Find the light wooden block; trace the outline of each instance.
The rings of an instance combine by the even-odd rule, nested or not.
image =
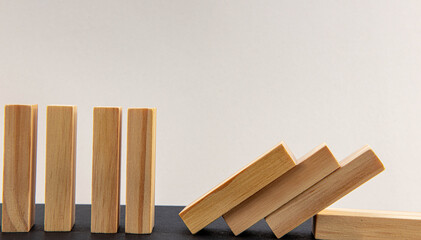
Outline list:
[[[194,234],[205,227],[212,222],[223,215],[267,185],[295,166],[294,158],[288,149],[285,143],[281,143],[260,157],[214,188],[197,200],[189,205],[180,212],[180,216],[190,231]]]
[[[121,154],[120,150],[121,146],[121,107],[95,107],[93,113],[93,147],[92,192],[91,221],[91,232],[98,233],[116,233],[118,229],[119,223],[120,195],[120,178]]]
[[[235,235],[239,234],[270,214],[307,189],[334,171],[339,168],[339,164],[329,149],[325,144],[321,144],[310,152],[297,161],[297,165],[261,190],[234,208],[223,216],[225,220]]]
[[[373,240],[405,239],[408,240],[417,240],[421,239],[421,213],[409,212],[382,211],[370,210],[336,209],[326,209],[317,214],[314,219],[314,231],[316,239],[331,239],[354,240],[358,239]]]
[[[76,106],[47,106],[46,148],[46,167],[45,171],[46,175],[45,190],[45,208],[44,231],[71,231],[75,221],[75,182],[76,160],[76,144],[77,110]]]
[[[340,162],[341,167],[278,209],[265,218],[269,226],[277,237],[280,238],[308,219],[335,202],[379,173],[384,170],[384,166],[369,146],[365,146],[345,159]]]
[[[5,105],[4,151],[3,200],[2,207],[2,232],[29,232],[34,223],[35,217],[35,192],[37,141],[37,105]]]
[[[154,228],[155,200],[155,162],[156,140],[156,108],[129,108],[128,111],[127,151],[126,198],[126,212],[125,229],[126,233],[139,234],[150,234]]]

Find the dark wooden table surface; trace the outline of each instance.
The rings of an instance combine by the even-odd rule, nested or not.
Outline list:
[[[156,206],[156,214],[155,227],[153,233],[149,235],[136,235],[124,233],[124,220],[125,207],[121,206],[120,225],[119,232],[115,234],[94,234],[90,233],[90,205],[76,205],[76,220],[75,225],[72,231],[63,233],[52,232],[48,233],[43,231],[44,210],[44,204],[37,204],[36,209],[36,220],[35,224],[29,233],[0,233],[0,239],[4,240],[21,239],[56,239],[60,240],[73,239],[127,239],[169,239],[173,240],[190,239],[235,239],[239,240],[260,239],[277,239],[263,220],[259,222],[248,230],[236,237],[232,233],[222,218],[220,218],[195,235],[191,234],[178,215],[183,207],[179,206]],[[282,238],[283,239],[314,239],[311,230],[311,220],[309,220]]]

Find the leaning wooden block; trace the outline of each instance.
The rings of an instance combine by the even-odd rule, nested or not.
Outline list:
[[[289,201],[331,173],[339,167],[339,164],[329,149],[325,144],[321,144],[299,160],[297,165],[274,181],[234,208],[223,216],[225,220],[235,235],[239,234],[270,214]]]
[[[364,239],[368,240],[395,239],[405,239],[409,240],[414,239],[421,239],[421,213],[407,212],[382,211],[370,210],[336,209],[325,209],[314,217],[314,226],[313,230],[316,239],[340,239],[347,240]]]
[[[120,195],[120,174],[121,122],[121,107],[95,107],[93,115],[93,156],[92,195],[91,218],[91,232],[98,233],[116,233],[118,229],[119,223]]]
[[[365,146],[339,163],[341,167],[296,197],[268,216],[266,220],[269,226],[277,237],[281,237],[302,223],[344,196],[376,175],[384,170],[384,166],[369,146]]]
[[[203,196],[183,209],[179,214],[182,219],[191,232],[194,234],[221,216],[276,179],[295,166],[294,158],[288,149],[285,143],[281,143],[268,152],[261,156],[256,160],[245,167],[222,183],[211,190]]]
[[[76,114],[77,109],[76,106],[47,106],[46,154],[46,163],[45,202],[44,231],[71,231],[75,221],[75,181],[76,159]]]
[[[128,113],[127,150],[126,201],[126,214],[125,229],[126,233],[141,234],[148,234],[152,232],[154,226],[155,194],[155,176],[156,122],[156,108],[129,108]]]
[[[34,223],[35,217],[35,194],[37,139],[37,105],[5,105],[4,150],[3,201],[2,208],[2,232],[29,232]]]

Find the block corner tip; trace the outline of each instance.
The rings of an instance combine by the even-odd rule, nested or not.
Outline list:
[[[320,144],[320,147],[326,149],[330,152],[332,152],[329,146],[326,142],[324,142]]]
[[[184,214],[185,216],[186,207],[184,208],[178,213],[179,217],[183,219]]]
[[[374,152],[373,148],[368,144],[366,144],[361,148],[366,151],[370,151]]]
[[[281,140],[278,144],[278,146],[281,146],[285,148],[288,148],[288,146],[285,141]]]
[[[274,232],[275,237],[278,239],[282,238],[285,234],[281,235],[282,234],[276,233]]]
[[[239,231],[238,231],[231,229],[232,232],[235,237],[236,237],[242,233],[242,230],[241,232]]]

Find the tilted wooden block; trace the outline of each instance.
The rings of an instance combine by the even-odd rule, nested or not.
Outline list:
[[[235,235],[239,234],[270,214],[289,201],[331,173],[339,167],[339,164],[329,149],[325,144],[321,144],[303,157],[298,161],[296,166],[237,206],[223,216],[225,220]]]
[[[35,217],[35,194],[37,139],[37,105],[5,105],[5,112],[4,147],[3,204],[2,202],[2,232],[29,232],[34,223]]]
[[[47,106],[46,154],[46,167],[45,172],[46,176],[45,189],[45,208],[44,231],[71,231],[75,221],[75,182],[76,160],[76,138],[77,110],[76,106]]]
[[[273,181],[295,166],[294,158],[288,149],[285,143],[281,143],[268,152],[263,155],[214,188],[197,200],[189,205],[180,212],[180,216],[190,231],[194,234],[224,214]]]
[[[156,123],[156,108],[128,108],[127,147],[126,204],[126,214],[125,229],[126,233],[141,234],[148,234],[152,232],[154,226],[155,202],[155,177]]]
[[[296,197],[268,216],[266,220],[269,226],[277,237],[281,237],[302,223],[361,185],[376,175],[384,170],[384,166],[369,146],[366,146],[339,162],[341,167]]]
[[[121,107],[95,107],[93,115],[93,159],[92,192],[91,227],[91,232],[98,233],[116,233],[118,229],[119,223],[120,195],[120,168],[121,164],[120,160],[121,136]]]
[[[334,239],[353,240],[357,239],[374,240],[405,239],[410,240],[421,239],[421,213],[407,212],[382,211],[370,210],[336,209],[326,209],[317,214],[313,220],[314,224],[313,232],[314,232],[316,239]]]

